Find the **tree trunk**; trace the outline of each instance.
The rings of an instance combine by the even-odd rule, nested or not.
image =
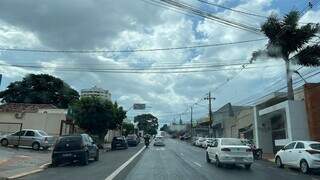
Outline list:
[[[285,59],[286,67],[287,83],[287,96],[288,100],[294,100],[293,82],[292,77],[292,71],[290,69],[290,63],[288,58]]]

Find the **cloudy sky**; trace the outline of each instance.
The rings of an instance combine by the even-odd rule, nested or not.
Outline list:
[[[78,91],[95,85],[110,90],[112,94],[112,99],[128,109],[134,103],[146,103],[149,108],[144,111],[132,111],[128,112],[129,117],[145,112],[151,112],[158,116],[161,122],[170,122],[178,118],[178,114],[185,111],[191,105],[198,101],[194,113],[196,118],[207,116],[207,102],[203,99],[210,90],[216,99],[213,103],[213,111],[229,102],[238,105],[246,105],[267,93],[277,90],[285,85],[285,78],[284,65],[282,61],[264,59],[242,68],[241,64],[247,63],[253,51],[264,48],[267,41],[263,35],[236,28],[181,11],[156,4],[159,0],[47,0],[0,0],[0,48],[9,48],[49,50],[117,50],[152,49],[237,42],[251,40],[258,40],[248,43],[202,48],[164,51],[118,52],[92,53],[59,53],[0,51],[0,72],[3,76],[0,90],[5,89],[9,83],[18,80],[29,73],[49,73],[62,79]],[[281,17],[292,9],[305,12],[300,23],[319,22],[320,12],[319,5],[310,9],[306,9],[309,0],[205,0],[207,1],[250,13],[267,16],[274,12]],[[196,0],[180,0],[183,2],[216,16],[253,27],[259,28],[265,18],[242,14],[206,4]],[[133,71],[139,73],[113,73],[109,71],[99,72],[92,70],[123,69],[151,69],[157,70],[143,71]],[[306,77],[317,69],[303,68],[301,72]],[[40,66],[45,68],[14,67],[9,65]],[[309,82],[319,82],[319,77],[308,78]],[[182,117],[184,121],[189,121],[189,116],[183,113]],[[299,81],[299,77],[294,76],[295,81]],[[74,69],[69,71],[60,68]],[[298,82],[296,86],[302,85]]]

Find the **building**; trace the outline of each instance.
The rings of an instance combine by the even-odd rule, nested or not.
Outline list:
[[[68,134],[75,128],[67,121],[66,117],[67,109],[59,109],[53,105],[49,104],[38,104],[16,103],[9,103],[0,105],[0,134],[11,133],[18,131],[21,123],[23,129],[35,129],[42,130],[48,133],[49,135],[58,136],[62,134]]]
[[[98,97],[104,100],[110,100],[111,102],[111,93],[107,90],[100,88],[96,86],[93,87],[89,89],[82,89],[81,92],[81,97],[90,97],[95,96],[93,97]]]
[[[320,83],[313,83],[311,84],[307,84],[295,90],[295,101],[287,100],[287,94],[279,92],[270,94],[266,96],[258,103],[254,106],[254,134],[255,142],[258,147],[262,148],[265,153],[275,153],[282,147],[289,142],[295,140],[320,140],[320,109],[319,111],[320,103]]]

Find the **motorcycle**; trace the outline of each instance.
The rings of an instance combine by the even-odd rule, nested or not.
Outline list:
[[[252,142],[252,141],[247,140],[243,140],[244,143],[251,148],[253,155],[254,159],[257,160],[263,159],[262,158],[263,151],[262,148],[257,148]]]

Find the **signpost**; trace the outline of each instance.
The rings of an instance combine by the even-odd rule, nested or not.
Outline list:
[[[136,110],[145,110],[146,108],[146,104],[136,103],[133,105],[133,109]]]

